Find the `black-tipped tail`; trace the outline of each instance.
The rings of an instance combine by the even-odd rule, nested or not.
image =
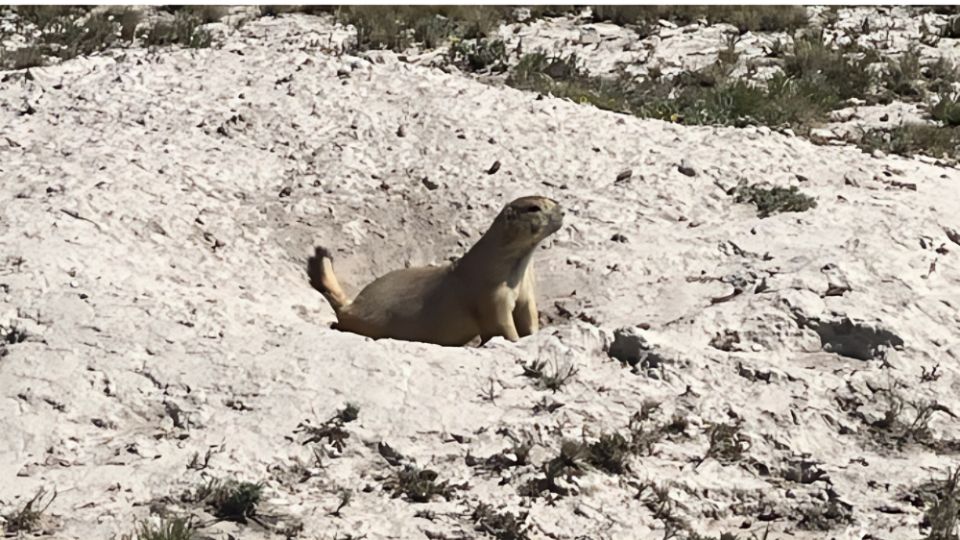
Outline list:
[[[349,301],[342,289],[333,271],[332,264],[332,255],[328,249],[317,246],[314,255],[308,259],[306,270],[311,286],[324,296],[339,317],[340,311]]]

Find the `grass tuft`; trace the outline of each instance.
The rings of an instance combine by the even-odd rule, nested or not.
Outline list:
[[[950,126],[944,127],[927,124],[908,123],[897,127],[889,131],[877,129],[867,131],[858,142],[859,146],[866,151],[880,150],[887,153],[908,156],[922,154],[937,158],[949,158],[956,159],[960,154],[960,128]]]
[[[749,31],[764,32],[790,31],[807,26],[807,11],[803,6],[719,5],[660,6],[620,5],[607,5],[605,6],[590,6],[595,20],[612,22],[621,25],[635,25],[642,26],[655,24],[661,19],[667,20],[679,25],[690,24],[702,20],[709,24],[726,23],[737,27],[741,34]]]
[[[308,437],[301,443],[305,445],[325,441],[332,446],[338,453],[342,453],[345,448],[349,433],[344,429],[344,425],[355,420],[359,417],[359,407],[351,403],[347,403],[345,407],[328,420],[317,427],[312,425],[309,420],[305,420],[298,425],[293,433],[305,433]]]
[[[393,492],[393,497],[406,496],[407,500],[418,503],[427,503],[436,496],[440,496],[448,500],[452,497],[455,488],[444,481],[438,481],[438,474],[434,471],[427,469],[420,469],[406,464],[402,469],[398,470],[395,476],[387,483],[387,487]]]
[[[447,56],[448,61],[462,70],[472,72],[480,72],[487,71],[497,73],[501,73],[507,70],[507,55],[504,42],[498,39],[490,40],[482,38],[474,40],[454,40],[449,49]]]
[[[0,69],[22,69],[44,65],[47,59],[54,58],[63,61],[100,52],[119,45],[132,43],[139,36],[147,46],[162,46],[176,44],[195,48],[211,46],[212,34],[199,26],[217,19],[226,12],[219,6],[191,6],[175,9],[175,14],[172,22],[162,21],[147,29],[141,29],[142,17],[140,11],[129,8],[114,7],[101,12],[93,12],[89,6],[18,6],[13,8],[17,16],[16,31],[27,38],[26,45],[14,50],[0,50]]]
[[[578,369],[571,364],[567,364],[561,365],[555,364],[548,370],[546,361],[535,360],[528,364],[523,364],[523,376],[537,380],[539,388],[546,389],[555,392],[559,390],[571,379],[578,373]]]
[[[508,85],[518,89],[538,92],[572,100],[576,103],[593,105],[601,109],[627,113],[630,109],[629,96],[629,83],[624,79],[613,79],[590,76],[583,72],[575,54],[567,56],[549,56],[541,51],[524,55],[509,75],[506,81]]]
[[[886,90],[894,97],[907,101],[917,101],[923,97],[923,90],[918,83],[922,78],[919,51],[915,48],[911,48],[896,59],[888,59],[885,68],[885,72],[882,82]]]
[[[939,95],[939,99],[930,111],[931,117],[946,126],[955,127],[960,126],[960,94],[954,93],[948,94],[944,93]]]
[[[957,467],[953,472],[948,474],[947,479],[938,485],[934,492],[934,501],[924,514],[923,524],[931,529],[925,537],[928,540],[955,540],[960,538],[960,467]]]
[[[590,444],[587,449],[587,462],[591,465],[612,474],[623,474],[629,470],[627,461],[633,450],[630,442],[622,435],[618,433],[601,435],[598,441]]]
[[[749,438],[741,432],[742,425],[738,422],[731,424],[717,423],[709,425],[707,431],[709,446],[701,462],[711,457],[725,464],[732,463],[741,459],[750,447]]]
[[[8,535],[29,534],[35,532],[39,529],[42,522],[43,515],[57,497],[57,491],[53,492],[48,500],[44,501],[48,493],[42,487],[23,507],[5,516],[6,523],[3,531]]]
[[[208,506],[218,518],[225,520],[246,523],[248,518],[256,516],[256,508],[262,499],[263,483],[240,482],[232,479],[224,481],[212,479],[207,483],[198,488],[192,499]]]
[[[525,511],[518,516],[508,512],[499,512],[490,505],[479,503],[472,512],[471,517],[477,531],[482,532],[498,540],[529,540],[528,529],[525,523],[528,515]]]
[[[137,529],[137,540],[193,540],[196,538],[195,529],[191,520],[186,518],[174,518],[172,519],[162,519],[158,525],[154,525],[147,521],[142,522]]]
[[[785,188],[779,186],[765,187],[756,184],[750,185],[744,183],[735,188],[734,195],[735,202],[754,204],[757,208],[758,217],[765,218],[777,213],[786,212],[802,212],[815,208],[817,204],[815,199],[800,192],[796,186]]]
[[[4,49],[0,49],[0,69],[7,69],[16,70],[25,69],[42,66],[44,65],[44,58],[42,49],[36,45],[19,48],[9,51]]]
[[[353,25],[357,32],[356,46],[357,50],[386,49],[402,51],[414,45],[427,49],[434,49],[452,37],[467,39],[484,38],[507,17],[510,10],[495,6],[463,5],[435,6],[367,6],[341,6],[336,12],[336,17],[339,22]]]
[[[160,21],[148,29],[143,38],[143,44],[147,46],[166,46],[177,44],[190,48],[205,48],[210,46],[212,42],[212,34],[207,30],[200,27],[205,23],[201,16],[189,10],[180,10],[175,13],[172,21]]]

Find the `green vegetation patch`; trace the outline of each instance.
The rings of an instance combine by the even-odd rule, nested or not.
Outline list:
[[[734,198],[737,203],[748,203],[756,206],[758,217],[765,218],[777,213],[786,212],[803,212],[815,208],[817,204],[815,199],[803,193],[795,186],[787,188],[778,186],[768,187],[757,185],[742,184],[734,189]]]

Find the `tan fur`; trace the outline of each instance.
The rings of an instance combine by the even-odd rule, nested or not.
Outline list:
[[[537,244],[561,227],[563,215],[560,205],[546,197],[532,196],[518,199],[505,206],[483,236],[462,258],[451,264],[394,270],[370,283],[351,302],[334,275],[330,253],[319,246],[307,263],[307,272],[312,286],[323,294],[334,310],[338,319],[337,328],[374,338],[389,338],[453,346],[464,345],[479,335],[482,343],[501,335],[512,342],[539,330],[532,256]]]

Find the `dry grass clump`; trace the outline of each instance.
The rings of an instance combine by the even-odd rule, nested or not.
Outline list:
[[[218,6],[191,6],[175,9],[173,20],[169,22],[161,21],[149,28],[143,26],[141,12],[131,8],[113,7],[103,11],[92,11],[91,6],[13,6],[15,32],[29,39],[25,46],[10,50],[0,49],[0,69],[23,69],[45,65],[51,59],[62,61],[103,51],[112,47],[132,44],[138,39],[146,46],[166,46],[176,44],[192,48],[209,47],[212,41],[211,34],[201,25],[220,19],[226,12],[226,8]]]
[[[425,6],[340,6],[334,13],[338,21],[353,25],[357,31],[356,48],[360,50],[379,49],[403,50],[414,45],[427,49],[435,48],[451,38],[472,39],[484,38],[499,24],[507,18],[509,11],[506,7],[473,5]]]
[[[582,69],[575,55],[563,57],[538,52],[526,54],[511,72],[506,83],[516,88],[535,91],[594,105],[599,108],[694,125],[767,125],[808,129],[816,122],[825,120],[828,113],[852,97],[864,96],[874,83],[873,76],[866,68],[866,60],[825,45],[821,32],[799,37],[794,48],[784,54],[782,71],[762,84],[730,76],[738,58],[731,41],[715,64],[699,71],[689,71],[672,78],[652,77],[639,81],[623,75],[615,77],[591,76]]]
[[[161,8],[163,10],[173,14],[182,13],[187,13],[204,24],[221,21],[229,12],[229,7],[220,5],[168,5]]]
[[[960,466],[950,473],[946,480],[935,484],[928,494],[929,506],[924,515],[922,527],[930,529],[924,537],[928,540],[957,540],[960,536]]]
[[[34,533],[40,530],[43,520],[44,514],[56,498],[57,494],[55,490],[47,500],[48,493],[44,489],[40,489],[37,493],[20,508],[4,516],[6,522],[2,530],[6,536],[14,536]]]
[[[453,39],[447,54],[448,62],[465,71],[474,72],[482,72],[486,71],[500,73],[508,69],[507,61],[508,55],[503,40],[480,38],[472,40],[465,40]]]
[[[529,378],[536,380],[540,388],[550,390],[554,392],[559,390],[578,373],[578,369],[571,364],[554,364],[549,367],[546,361],[534,361],[523,366],[523,375]]]
[[[708,442],[708,448],[698,465],[710,457],[724,464],[729,464],[740,460],[745,456],[751,445],[749,437],[742,432],[742,426],[740,422],[735,422],[730,424],[720,423],[709,424],[707,428]]]
[[[929,115],[939,124],[905,126],[869,132],[851,141],[868,151],[876,150],[907,155],[922,153],[936,157],[959,157],[957,127],[960,123],[960,94],[956,89],[960,80],[960,70],[946,59],[924,66],[915,48],[882,62],[876,51],[866,51],[853,43],[841,47],[826,38],[822,29],[799,31],[791,45],[781,43],[772,54],[781,68],[763,81],[753,81],[748,77],[732,76],[739,60],[734,36],[720,52],[714,65],[666,78],[654,69],[644,78],[635,78],[623,72],[609,76],[593,76],[584,69],[575,54],[564,56],[538,51],[525,54],[509,72],[505,83],[515,88],[547,94],[608,110],[690,125],[721,125],[738,127],[761,125],[808,134],[812,129],[830,121],[830,113],[857,100],[870,104],[885,103],[893,100],[922,101],[934,96]],[[596,16],[639,24],[654,18],[663,18],[671,8],[660,6],[599,6]],[[776,192],[762,200],[793,199],[802,207],[810,207],[800,193]],[[736,6],[714,6],[720,12],[738,13]],[[681,6],[673,17],[697,12]]]
[[[144,521],[137,527],[136,540],[194,540],[197,538],[195,528],[192,521],[188,518],[182,518],[178,517],[170,519],[162,519],[157,525]]]
[[[319,425],[313,425],[309,420],[305,420],[298,425],[294,433],[304,433],[307,437],[301,444],[321,443],[325,441],[335,449],[337,453],[342,453],[346,445],[346,441],[349,437],[349,433],[344,429],[344,425],[358,419],[360,411],[359,407],[351,403],[347,403],[345,407],[337,412],[329,419]]]
[[[148,29],[142,36],[144,46],[168,46],[177,44],[190,48],[202,48],[209,47],[212,42],[212,34],[201,27],[210,18],[216,16],[209,12],[189,10],[176,10],[172,21],[160,21]],[[220,20],[216,18],[212,20]]]
[[[945,93],[939,95],[936,104],[930,109],[931,118],[940,122],[945,126],[954,127],[960,126],[960,94],[956,93]]]
[[[672,5],[598,5],[591,7],[594,19],[611,22],[622,25],[647,25],[656,23],[660,19],[666,20],[682,25],[690,24],[702,20],[708,24],[727,23],[737,27],[741,34],[748,31],[759,32],[790,31],[807,26],[806,9],[802,6],[722,5]]]
[[[860,147],[869,152],[880,150],[887,153],[908,156],[919,154],[923,154],[936,158],[945,158],[956,159],[960,154],[960,128],[952,126],[939,126],[931,124],[907,123],[888,130],[875,129],[869,130],[856,142]]]

